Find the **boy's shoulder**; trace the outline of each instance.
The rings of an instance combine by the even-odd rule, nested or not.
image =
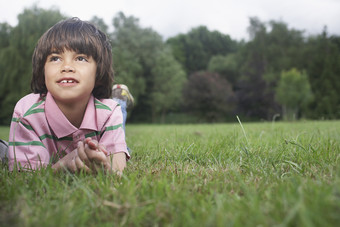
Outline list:
[[[16,111],[23,113],[27,112],[30,109],[37,108],[44,103],[45,99],[43,96],[43,98],[38,94],[31,93],[23,97],[16,103],[15,110]]]
[[[118,105],[119,107],[119,103],[112,99],[97,99],[95,98],[94,100],[96,109],[103,110],[113,111]]]

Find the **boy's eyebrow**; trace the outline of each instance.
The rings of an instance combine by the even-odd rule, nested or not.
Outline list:
[[[76,51],[77,50],[73,51],[77,54],[89,56],[89,54],[84,53],[86,52]]]
[[[61,54],[62,52],[58,50],[52,50],[49,54],[49,55],[54,54]],[[84,55],[88,57],[91,56],[91,55],[77,51],[74,52],[79,55]]]
[[[54,54],[60,54],[60,51],[56,50],[51,50],[53,51],[50,51],[49,55]]]

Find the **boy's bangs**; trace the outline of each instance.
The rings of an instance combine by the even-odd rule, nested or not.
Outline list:
[[[76,29],[72,26],[63,29],[59,30],[50,31],[50,33],[46,40],[47,43],[46,48],[48,55],[53,52],[62,53],[66,50],[70,50],[80,54],[84,54],[88,56],[92,56],[96,60],[98,55],[97,52],[98,44],[96,44],[96,39],[92,36],[91,36],[90,32],[84,29],[80,30],[81,29]]]

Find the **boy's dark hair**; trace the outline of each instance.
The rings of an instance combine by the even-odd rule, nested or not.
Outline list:
[[[99,99],[104,98],[111,98],[113,80],[114,78],[112,64],[112,51],[110,42],[106,35],[92,24],[81,20],[77,18],[71,18],[59,22],[46,31],[39,40],[35,48],[32,58],[33,73],[31,83],[31,88],[34,93],[38,93],[44,96],[47,94],[47,89],[45,83],[44,67],[48,56],[53,52],[59,52],[61,53],[66,50],[69,50],[90,56],[95,60],[97,65],[95,86],[92,92],[94,96]]]

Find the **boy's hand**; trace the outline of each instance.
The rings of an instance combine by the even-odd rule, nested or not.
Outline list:
[[[84,146],[83,142],[79,142],[78,144],[78,148],[74,150],[70,153],[65,156],[52,166],[52,168],[56,171],[64,170],[66,169],[73,173],[82,171],[82,170],[88,173],[91,173],[92,171],[90,168],[90,162],[84,152]]]
[[[101,169],[104,168],[105,171],[110,173],[114,172],[118,174],[118,175],[122,175],[122,172],[126,166],[126,157],[125,153],[118,153],[108,156],[107,155],[108,153],[103,145],[99,144],[98,141],[88,138],[83,142],[78,142],[78,147],[70,153],[65,156],[55,164],[51,167],[57,171],[65,168],[74,173],[77,172],[84,171],[88,173],[96,172]]]
[[[126,156],[124,152],[118,153],[113,154],[109,156],[107,156],[108,153],[103,145],[99,144],[96,140],[92,140],[91,138],[86,138],[85,142],[90,150],[86,150],[86,146],[85,144],[85,149],[88,157],[93,160],[94,160],[96,170],[99,167],[103,166],[106,171],[110,172],[114,172],[121,176],[123,171],[126,166]],[[95,150],[97,152],[92,152]]]
[[[89,139],[86,139],[84,142],[80,141],[77,148],[70,153],[65,156],[51,167],[57,171],[66,169],[73,173],[83,171],[87,173],[97,172],[103,165],[105,170],[111,171],[111,166],[109,161],[107,160],[106,155],[107,152],[103,146],[99,145],[97,141]]]
[[[87,164],[88,162],[90,166],[93,171],[97,171],[97,170],[102,168],[103,167],[105,171],[111,172],[112,170],[111,164],[107,156],[108,153],[103,145],[99,144],[96,140],[92,140],[91,138],[87,138],[84,143],[84,154],[81,150],[82,160],[84,160]]]

